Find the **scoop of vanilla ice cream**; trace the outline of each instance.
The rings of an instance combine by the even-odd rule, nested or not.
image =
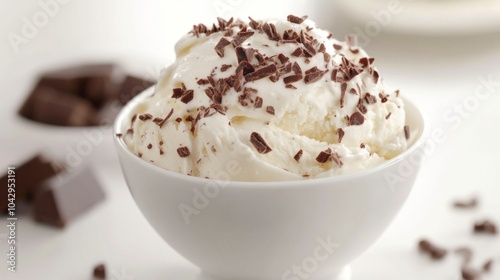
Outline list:
[[[373,65],[373,59],[357,46],[353,37],[348,37],[346,42],[337,41],[329,32],[317,28],[311,20],[290,16],[285,20],[257,21],[250,19],[249,23],[219,19],[218,25],[208,28],[201,24],[194,26],[193,30],[176,44],[176,61],[164,70],[152,96],[147,98],[134,109],[129,129],[124,138],[130,150],[142,158],[168,170],[199,177],[239,181],[278,181],[341,175],[367,169],[389,160],[407,148],[409,135],[405,122],[404,104],[397,91],[387,88]]]

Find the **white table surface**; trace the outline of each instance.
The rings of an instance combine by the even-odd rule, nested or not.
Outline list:
[[[486,34],[465,37],[431,37],[388,34],[381,32],[365,47],[375,59],[381,74],[388,83],[401,89],[402,93],[420,102],[427,111],[432,129],[444,129],[446,141],[436,146],[436,150],[427,157],[411,196],[394,222],[378,242],[352,264],[353,280],[439,280],[459,280],[458,269],[461,259],[452,253],[440,262],[433,262],[416,251],[416,242],[421,237],[427,237],[448,248],[466,245],[476,249],[475,263],[479,265],[488,258],[496,258],[496,265],[491,273],[484,276],[485,280],[500,280],[500,237],[474,236],[470,229],[476,219],[490,218],[500,224],[500,123],[500,34]],[[212,20],[216,15],[213,1],[191,15],[182,17],[194,1],[181,1],[175,9],[161,1],[149,0],[144,7],[131,1],[90,1],[74,0],[66,4],[32,40],[15,53],[7,40],[0,41],[0,169],[2,174],[8,165],[17,163],[37,151],[42,150],[57,157],[65,157],[67,147],[72,147],[85,137],[81,129],[48,128],[21,120],[15,113],[35,81],[36,74],[43,69],[86,59],[118,61],[132,71],[149,76],[173,59],[173,43],[195,22]],[[106,200],[62,230],[34,223],[28,214],[20,215],[18,222],[18,266],[16,274],[8,272],[4,260],[0,268],[0,279],[89,279],[94,265],[103,261],[107,267],[112,280],[137,279],[205,280],[198,270],[172,250],[149,226],[134,203],[121,173],[108,130],[104,141],[95,147],[84,159],[95,171],[106,192]],[[227,14],[267,16],[283,16],[291,12],[315,16],[321,25],[330,29],[338,36],[357,24],[343,21],[341,15],[331,16],[332,6],[306,6],[302,0],[285,10],[277,4],[271,11],[258,10],[247,3],[237,3]],[[31,16],[40,8],[35,1],[18,3],[3,1],[0,5],[2,20],[0,35],[21,31],[23,16]],[[488,97],[478,102],[477,109],[466,111],[463,117],[449,111],[471,99],[480,84],[481,77],[498,81]],[[450,206],[453,198],[466,198],[476,194],[480,199],[480,207],[469,211],[457,211]],[[0,252],[6,252],[6,226],[0,226]],[[320,1],[316,4],[326,5],[326,1]]]

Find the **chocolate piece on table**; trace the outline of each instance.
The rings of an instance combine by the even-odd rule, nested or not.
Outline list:
[[[70,169],[68,172],[62,173],[58,176],[44,182],[39,190],[35,195],[33,203],[33,214],[36,221],[62,228],[70,221],[89,209],[104,198],[104,193],[99,183],[90,170],[85,166],[80,168]]]
[[[447,253],[447,250],[439,247],[429,241],[424,239],[424,240],[419,241],[418,245],[420,250],[425,253],[429,254],[431,258],[436,260],[441,259],[445,257]]]
[[[86,100],[78,96],[67,93],[43,86],[40,86],[35,89],[27,101],[31,104],[22,107],[30,106],[31,111],[24,116],[38,122],[63,126],[84,126],[95,125],[97,121],[96,118],[97,113],[93,106]]]
[[[474,232],[477,233],[483,233],[492,235],[496,235],[497,233],[497,229],[495,224],[491,221],[487,220],[482,220],[484,221],[479,221],[474,224]]]
[[[93,277],[96,279],[105,279],[106,277],[106,271],[105,266],[104,264],[100,264],[96,266],[93,271]]]
[[[112,99],[116,94],[117,87],[114,80],[114,76],[118,71],[115,65],[107,63],[101,64],[86,64],[73,67],[64,68],[57,71],[50,72],[45,74],[40,78],[39,85],[48,86],[61,91],[69,92],[82,97],[86,99],[90,102],[97,108],[101,107],[106,101]]]
[[[128,75],[125,79],[122,84],[118,92],[118,99],[122,104],[126,104],[128,102],[134,97],[143,91],[156,83],[156,82]]]
[[[45,180],[52,177],[61,171],[57,164],[52,163],[46,160],[40,155],[36,155],[20,165],[15,165],[15,170],[16,201],[19,202],[31,197],[39,186],[40,183]],[[0,183],[2,187],[0,192],[2,193],[0,203],[0,211],[5,212],[8,206],[7,195],[8,174],[6,174],[0,179]]]

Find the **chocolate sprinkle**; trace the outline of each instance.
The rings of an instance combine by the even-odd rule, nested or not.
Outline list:
[[[264,154],[271,152],[272,150],[267,144],[260,134],[256,132],[252,132],[251,136],[250,137],[250,141],[259,153]]]
[[[177,149],[177,151],[178,155],[183,158],[186,157],[188,157],[190,155],[190,151],[188,147],[184,146]]]
[[[410,130],[409,125],[405,125],[404,128],[404,132],[406,140],[409,140],[410,138]]]
[[[364,122],[364,116],[362,114],[358,112],[354,112],[349,118],[349,125],[362,125]]]
[[[298,163],[301,157],[302,157],[303,151],[301,148],[295,155],[294,158]]]
[[[275,111],[273,106],[267,106],[266,108],[266,112],[272,115],[275,115]]]

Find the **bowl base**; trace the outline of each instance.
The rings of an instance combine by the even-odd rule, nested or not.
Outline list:
[[[351,270],[350,266],[345,266],[338,275],[331,277],[333,276],[325,277],[308,277],[307,280],[351,280],[352,276],[351,274]],[[213,274],[202,273],[195,279],[198,280],[240,280],[240,279],[231,278],[229,279],[227,278],[214,276]],[[241,280],[268,280],[268,279],[259,278],[255,278],[249,279],[251,278],[241,278]],[[297,276],[296,276],[289,278],[292,279],[297,279],[304,280]],[[285,278],[282,279],[286,280]]]

